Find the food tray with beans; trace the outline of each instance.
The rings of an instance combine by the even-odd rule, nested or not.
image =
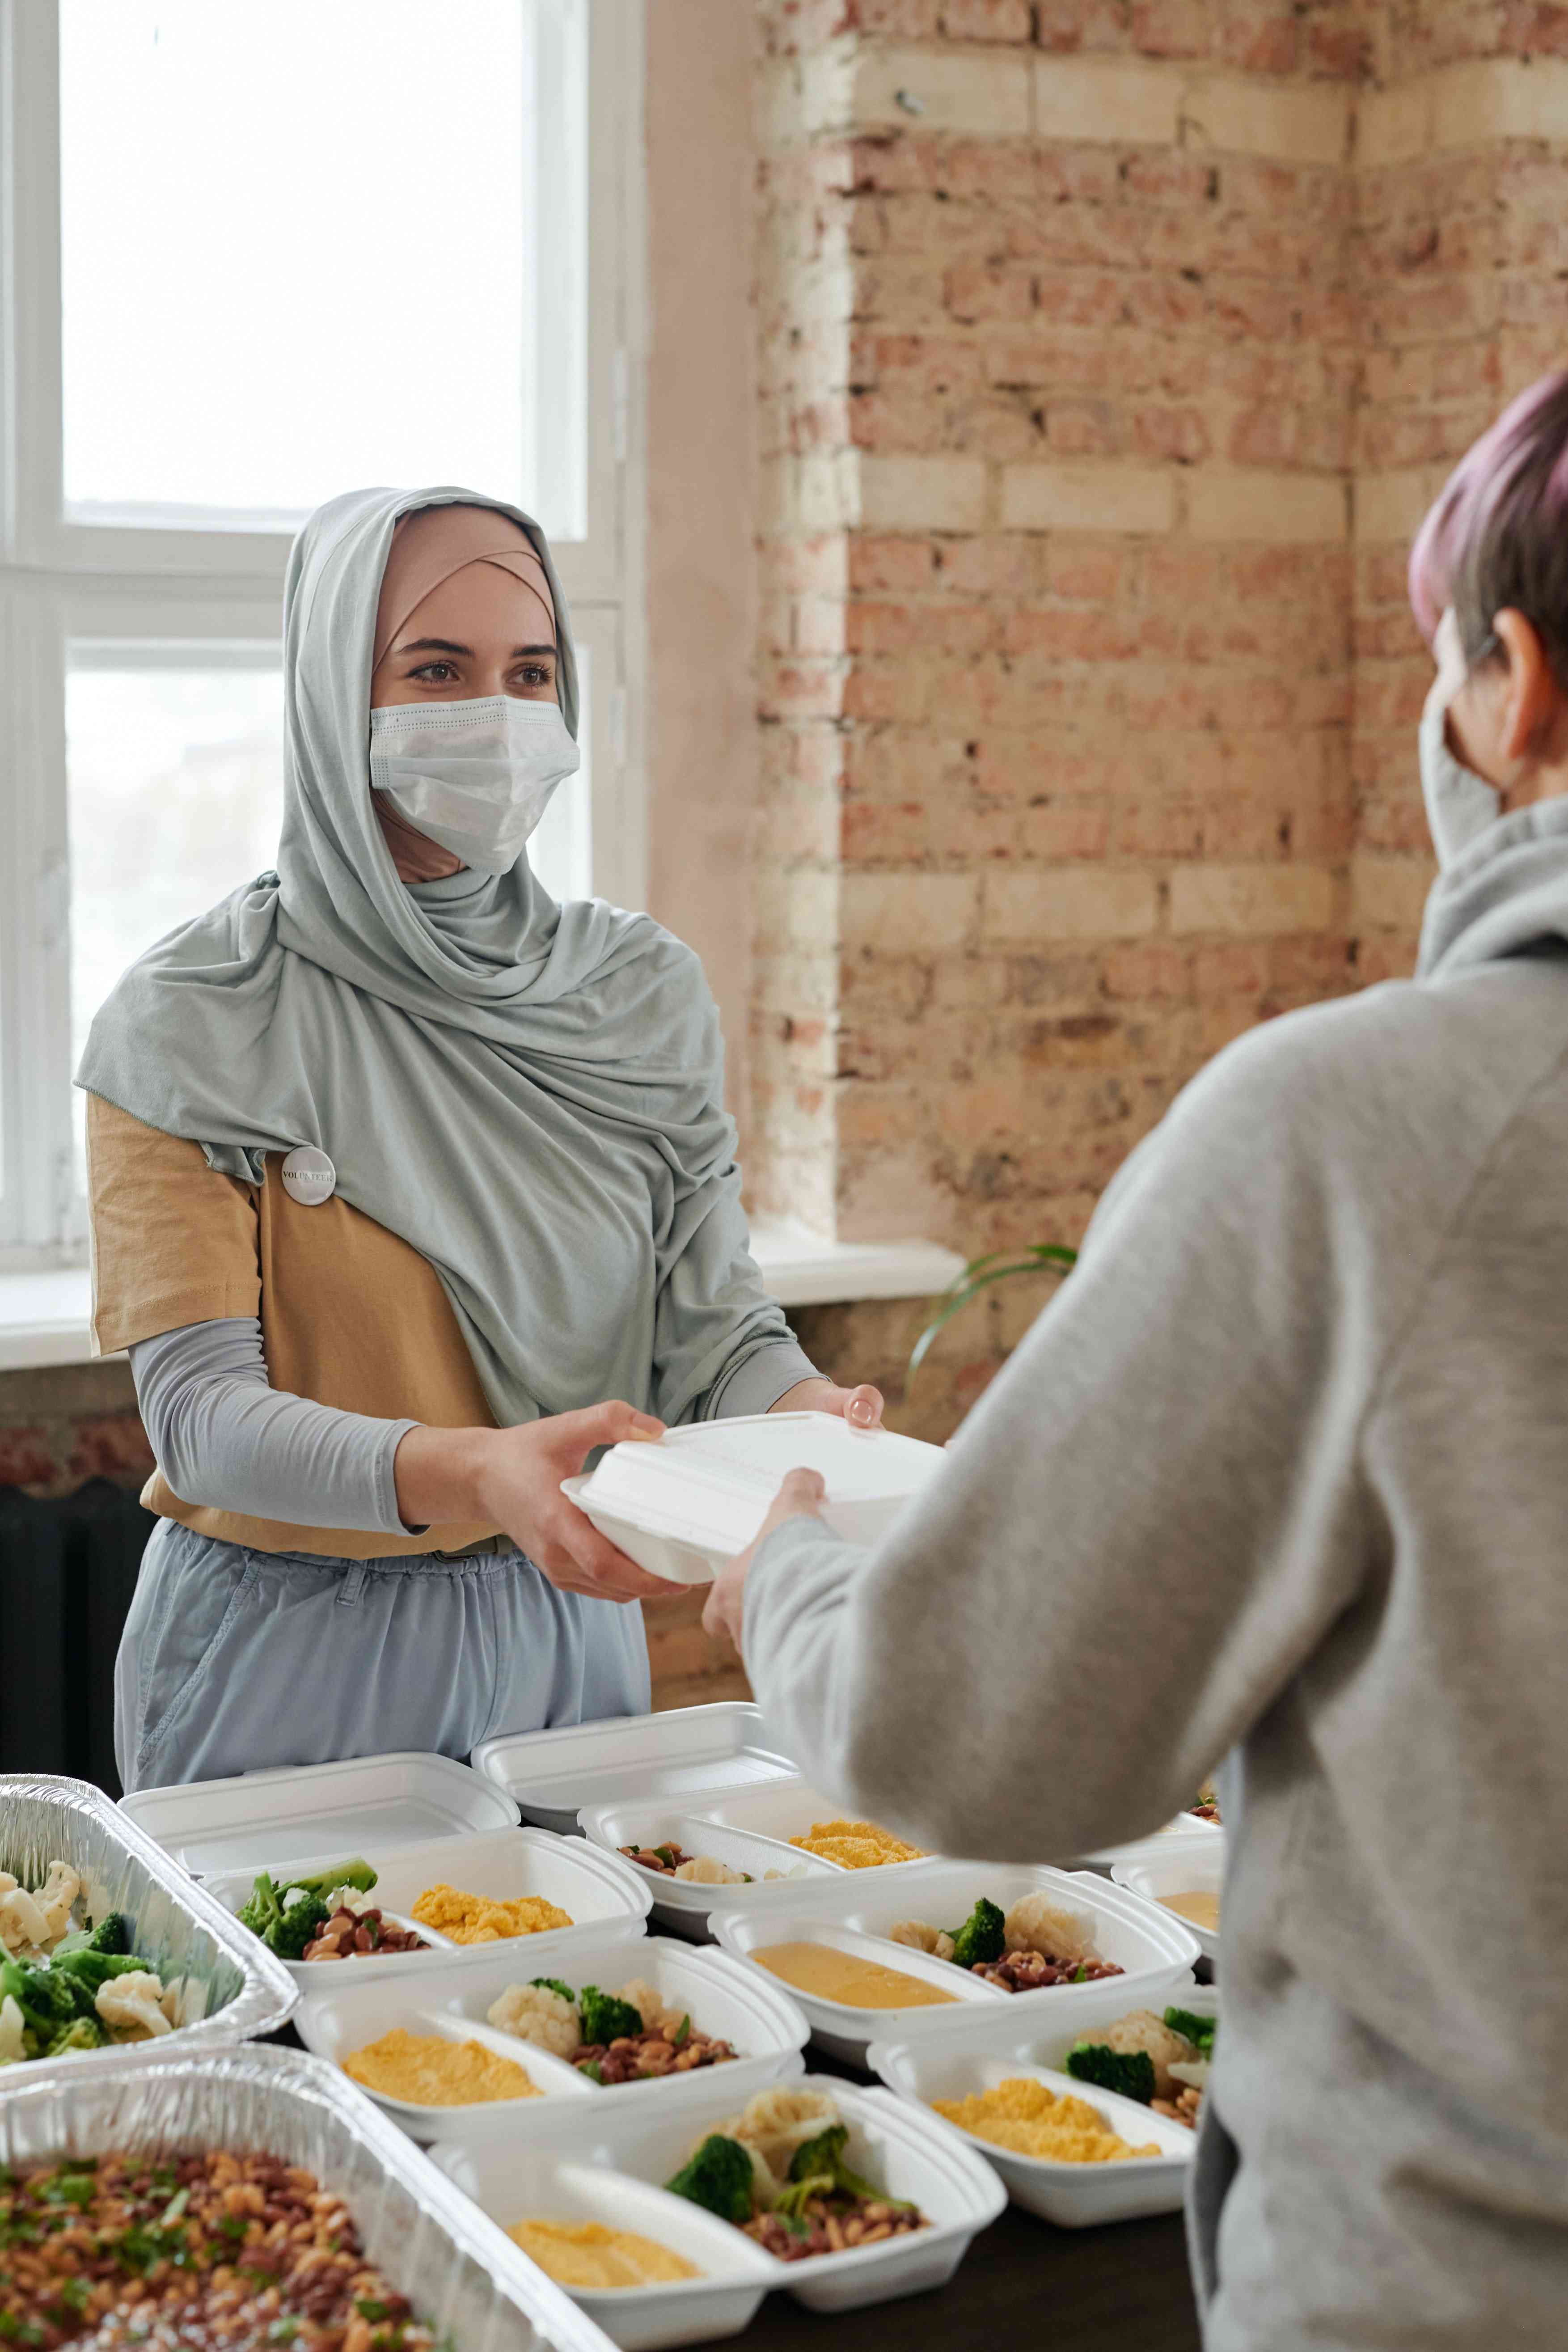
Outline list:
[[[763,2084],[801,2070],[806,2021],[788,1994],[722,1954],[663,1938],[603,1939],[539,1963],[512,1946],[493,1951],[483,1966],[424,1976],[416,1991],[386,1976],[367,1986],[333,1977],[302,2004],[296,2023],[309,2049],[342,2066],[416,2138],[453,2137],[477,2115],[487,2121],[501,2107],[526,2132],[565,2097],[609,2105],[681,2097],[721,2073],[739,2101]]]
[[[942,2285],[1005,2204],[1005,2190],[972,2142],[887,2092],[805,2075],[739,2100],[719,2075],[680,2106],[573,2105],[526,2138],[501,2117],[434,2147],[432,2158],[497,2222],[552,2266],[616,2343],[628,2347],[702,2341],[743,2328],[770,2288],[783,2288],[816,2312],[847,2311]]]
[[[271,1945],[301,1989],[320,1990],[324,1968],[348,1968],[357,1981],[387,1975],[418,1976],[485,1958],[501,1943],[545,1954],[569,1950],[585,1937],[642,1937],[652,1897],[644,1874],[577,1839],[564,1840],[539,1829],[511,1829],[412,1845],[280,1863],[271,1871],[226,1873],[205,1883],[209,1893]],[[353,1923],[355,1915],[378,1922],[367,1938]]]
[[[525,1821],[567,1835],[577,1831],[582,1810],[636,1801],[663,1801],[679,1808],[693,1793],[752,1785],[795,1775],[795,1766],[772,1745],[760,1708],[749,1702],[731,1701],[489,1740],[474,1751],[473,1767],[519,1805]]]
[[[59,2343],[104,2325],[105,2313],[128,2305],[122,2327],[150,2332],[153,2315],[180,2321],[179,2342],[353,2343],[368,2352],[603,2352],[606,2340],[584,2312],[534,2267],[339,2074],[300,2053],[262,2046],[149,2064],[123,2053],[96,2073],[39,2083],[25,2070],[0,2078],[0,2147],[10,2244],[0,2277],[0,2305],[12,2343]]]
[[[1002,2003],[1023,2013],[1079,2000],[1095,1986],[1112,1979],[1140,1999],[1185,1977],[1199,1954],[1194,1937],[1156,1906],[1092,1874],[966,1863],[932,1863],[923,1867],[812,1890],[795,1908],[716,1912],[711,1922],[721,1949],[778,1976],[803,2007],[819,2046],[854,2063],[873,2039],[932,2032],[966,2006]]]
[[[1181,1983],[1141,2006],[1115,1983],[1099,1986],[1073,2003],[1071,2022],[1047,2025],[1037,2011],[1024,2032],[1017,2011],[968,2012],[926,2036],[877,2042],[868,2053],[869,2065],[897,2095],[923,2108],[936,2107],[943,2119],[969,2134],[1003,2179],[1014,2201],[1063,2227],[1079,2227],[1179,2210],[1195,2143],[1195,2127],[1216,2032],[1217,2002],[1213,1989]]]
[[[68,2066],[73,2073],[110,2065],[128,2044],[148,2057],[220,2046],[282,2026],[298,1999],[287,1970],[99,1790],[83,1781],[49,1776],[0,1775],[0,2084]]]
[[[434,1753],[402,1751],[302,1767],[278,1768],[208,1781],[139,1790],[121,1799],[120,1808],[195,1875],[268,1868],[303,1852],[328,1857],[425,1843],[432,1839],[516,1826],[519,1809],[500,1788],[463,1764]]]
[[[840,1864],[746,1831],[726,1828],[704,1817],[656,1802],[584,1809],[582,1823],[591,1844],[630,1864],[649,1884],[654,1922],[670,1931],[700,1940],[708,1936],[710,1912],[799,1898],[825,1879],[837,1883],[846,1875]]]

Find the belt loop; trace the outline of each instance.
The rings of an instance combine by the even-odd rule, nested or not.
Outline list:
[[[337,1605],[348,1607],[356,1604],[360,1600],[367,1575],[366,1565],[362,1561],[355,1561],[350,1568],[347,1574],[341,1580],[340,1590],[337,1599]]]

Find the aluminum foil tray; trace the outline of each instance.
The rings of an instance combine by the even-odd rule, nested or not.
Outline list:
[[[608,2352],[610,2339],[342,2075],[319,2059],[276,2047],[237,2048],[200,2056],[188,2053],[149,2064],[138,2046],[115,2052],[101,2071],[78,2070],[67,2084],[59,2067],[22,2066],[0,2075],[0,2164],[19,2167],[124,2150],[151,2157],[222,2149],[264,2153],[309,2168],[348,2205],[371,2260],[457,2352]]]
[[[87,1909],[95,1920],[110,1909],[126,1912],[133,1921],[132,1944],[165,1982],[184,1979],[184,2023],[158,2041],[29,2062],[11,2080],[81,2075],[110,2068],[132,2051],[142,2062],[216,2049],[276,2030],[287,2021],[300,1996],[287,1968],[100,1790],[85,1781],[58,1776],[0,1774],[0,1866],[36,1886],[57,1856],[71,1864],[83,1877]]]

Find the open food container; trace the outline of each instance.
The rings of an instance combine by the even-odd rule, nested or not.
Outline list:
[[[1150,1857],[1157,1858],[1171,1849],[1174,1841],[1180,1840],[1184,1854],[1209,1850],[1224,1854],[1226,1833],[1223,1825],[1184,1811],[1151,1835],[1118,1845],[1097,1850],[1078,1858],[1082,1865],[1110,1874],[1119,1863],[1136,1863]]]
[[[837,1864],[752,1832],[727,1827],[709,1818],[656,1802],[636,1802],[585,1809],[581,1819],[590,1844],[626,1861],[650,1885],[653,1921],[675,1933],[700,1940],[710,1934],[710,1913],[792,1900],[796,1906],[827,1880],[840,1885],[849,1875]],[[662,1845],[743,1875],[734,1880],[684,1879],[661,1874],[626,1858],[628,1845],[650,1851]]]
[[[1086,2000],[1114,1983],[1128,2008],[1144,2005],[1167,1987],[1186,1978],[1200,1952],[1183,1925],[1151,1903],[1091,1874],[974,1863],[934,1862],[888,1872],[843,1874],[832,1887],[815,1886],[791,1911],[776,1906],[715,1911],[711,1923],[721,1949],[749,1959],[768,1945],[793,1942],[825,1945],[858,1959],[871,1959],[948,1994],[945,2001],[907,2010],[860,2010],[791,1986],[820,2047],[858,2063],[871,2041],[921,2038],[956,2022],[959,2003],[997,2005],[1024,2019],[1066,2011],[1076,2016]],[[1090,1923],[1094,1951],[1124,1972],[1113,1979],[1013,1991],[926,1952],[889,1939],[894,1926],[912,1922],[952,1932],[983,1897],[1005,1911],[1034,1894]]]
[[[268,1868],[303,1853],[353,1856],[373,1846],[383,1852],[436,1838],[517,1826],[518,1808],[500,1787],[468,1767],[440,1755],[406,1751],[305,1767],[272,1769],[214,1780],[139,1790],[121,1799],[119,1808],[195,1875]]]
[[[514,1828],[468,1836],[458,1835],[384,1852],[361,1848],[341,1849],[278,1864],[271,1874],[279,1884],[292,1876],[309,1876],[356,1856],[371,1863],[378,1876],[368,1899],[429,1941],[429,1951],[363,1954],[342,1960],[282,1961],[296,1984],[307,1990],[321,1990],[325,1980],[347,1973],[357,1982],[391,1975],[414,1980],[447,1969],[481,1964],[505,1950],[531,1975],[555,1971],[555,1957],[584,1942],[643,1937],[650,1902],[645,1873],[578,1840],[562,1840],[542,1830]],[[537,1896],[569,1915],[571,1927],[541,1929],[520,1937],[466,1945],[413,1917],[414,1906],[427,1889],[442,1883],[466,1894],[503,1900]],[[230,1913],[238,1914],[251,1895],[255,1873],[242,1870],[213,1876],[206,1888]]]
[[[1217,1962],[1220,1953],[1220,1928],[1172,1908],[1173,1900],[1194,1896],[1214,1898],[1217,1913],[1226,1869],[1226,1851],[1223,1837],[1215,1843],[1172,1840],[1170,1851],[1146,1852],[1140,1860],[1116,1864],[1112,1872],[1113,1882],[1161,1907],[1182,1929],[1195,1938],[1205,1957]]]
[[[335,1981],[305,2000],[296,2021],[305,2046],[335,2064],[393,2029],[458,2042],[468,2039],[523,2067],[541,2095],[462,2105],[420,2105],[359,2086],[417,2139],[447,2137],[472,2115],[508,2117],[524,2136],[554,2112],[559,2101],[587,2098],[605,2109],[685,2101],[721,2080],[740,2105],[765,2083],[799,2074],[809,2028],[788,1993],[723,1954],[662,1938],[603,1939],[556,1951],[542,1967],[515,1946],[492,1948],[483,1967],[426,1974],[416,1987],[387,1979],[340,1988]],[[661,2001],[686,2013],[695,2032],[730,2042],[738,2055],[719,2064],[620,2085],[598,2085],[568,2061],[489,2022],[489,2009],[507,1989],[547,1972],[579,1992],[589,1984],[616,1994],[636,1979],[652,1986]]]
[[[689,2217],[714,2218],[662,2188],[704,2137],[740,2111],[721,2069],[706,2096],[658,2111],[576,2103],[525,2140],[505,2123],[474,2124],[432,2150],[433,2160],[503,2229],[524,2218],[585,2218],[637,2231],[687,2255],[705,2275],[664,2286],[577,2295],[615,2342],[629,2347],[692,2343],[738,2332],[770,2285],[789,2291],[812,2311],[844,2312],[941,2286],[952,2276],[977,2232],[999,2217],[1006,2193],[973,2143],[888,2092],[810,2075],[790,2087],[829,2093],[849,2131],[847,2162],[889,2195],[918,2203],[931,2226],[919,2231],[798,2263],[784,2263],[728,2222],[713,2222],[723,2237],[687,2235]],[[743,2267],[735,2262],[731,2240],[743,2251]]]
[[[1130,2147],[1155,2147],[1157,2154],[1086,2162],[1065,2161],[1025,2155],[963,2132],[964,2138],[997,2172],[1014,2203],[1062,2227],[1078,2228],[1180,2210],[1195,2144],[1195,2133],[1184,2124],[1153,2113],[1138,2101],[1077,2080],[1062,2069],[1072,2042],[1141,2005],[1136,2000],[1110,2000],[1107,1988],[1096,1987],[1096,2000],[1078,2009],[1072,2029],[1042,2032],[1019,2032],[1019,2021],[995,2013],[965,2019],[949,2033],[873,2043],[868,2055],[873,2069],[895,2094],[928,2114],[934,2100],[961,2100],[1020,2077],[1038,2083],[1055,2095],[1082,2099]]]
[[[0,1865],[30,1889],[42,1885],[54,1860],[68,1863],[84,1882],[76,1914],[84,1925],[120,1911],[131,1920],[130,1944],[166,1986],[179,1982],[178,2023],[171,2032],[152,2041],[27,2062],[0,2071],[0,2083],[19,2084],[68,2070],[73,2080],[97,2075],[132,2054],[141,2061],[195,2053],[276,2030],[287,2021],[299,1998],[286,1969],[101,1792],[86,1782],[61,1776],[0,1775]]]
[[[741,1787],[795,1775],[796,1768],[770,1740],[760,1708],[749,1702],[731,1701],[491,1739],[473,1751],[473,1766],[519,1806],[525,1821],[567,1834],[576,1832],[584,1808],[666,1801],[679,1808],[695,1793]]]
[[[118,2052],[101,2070],[35,2082],[42,2069],[9,2068],[0,2079],[0,2165],[19,2168],[124,2151],[147,2158],[224,2150],[268,2154],[308,2170],[344,2201],[362,2236],[366,2254],[437,2336],[470,2352],[604,2352],[607,2340],[584,2312],[533,2265],[341,2074],[302,2053],[264,2047],[179,2056],[149,2067],[139,2050]]]
[[[828,1857],[809,1854],[789,1841],[809,1836],[816,1828],[843,1820],[844,1807],[823,1795],[798,1774],[761,1784],[694,1796],[680,1810],[692,1834],[708,1838],[720,1830],[743,1832],[761,1865],[790,1873],[804,1862],[828,1862]],[[592,1809],[584,1824],[594,1843],[616,1853],[631,1837],[611,1839],[615,1830],[632,1827],[632,1809],[627,1807],[613,1821],[606,1809]],[[853,1878],[888,1883],[892,1874],[905,1874],[916,1865],[912,1860],[881,1864],[850,1872],[830,1863],[836,1885]],[[656,1901],[669,1900],[668,1885],[656,1879]],[[750,1861],[738,1866],[751,1870]],[[933,1859],[921,1853],[919,1862]]]
[[[602,1534],[648,1572],[682,1584],[705,1584],[754,1539],[785,1475],[795,1466],[816,1470],[827,1486],[821,1515],[837,1537],[861,1545],[877,1541],[943,1463],[943,1449],[881,1429],[858,1431],[837,1415],[805,1412],[744,1416],[670,1429],[658,1442],[626,1441],[607,1449],[592,1474],[563,1481],[563,1490]]]

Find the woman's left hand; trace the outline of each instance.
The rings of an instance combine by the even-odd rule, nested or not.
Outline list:
[[[711,1587],[702,1620],[705,1630],[712,1636],[727,1635],[739,1652],[742,1647],[745,1585],[749,1568],[762,1544],[777,1527],[796,1517],[820,1517],[820,1504],[826,1499],[826,1486],[819,1473],[803,1467],[787,1473],[763,1522],[751,1546],[722,1570]],[[874,1391],[852,1392],[878,1396]]]
[[[876,1387],[865,1383],[851,1389],[841,1387],[823,1378],[811,1378],[792,1387],[768,1409],[773,1412],[812,1411],[842,1416],[850,1427],[867,1433],[882,1425],[884,1397]]]

